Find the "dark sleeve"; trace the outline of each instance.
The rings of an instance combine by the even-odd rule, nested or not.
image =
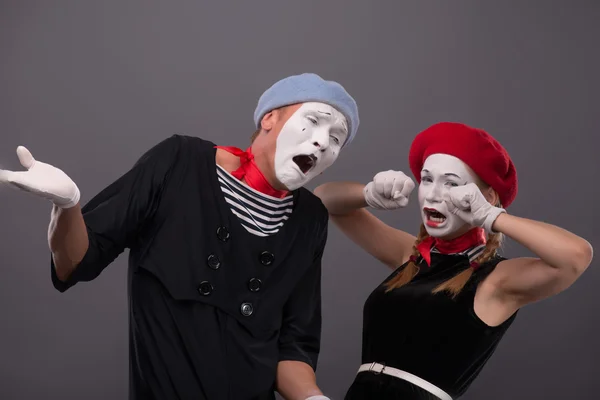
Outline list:
[[[279,361],[301,361],[306,363],[316,370],[320,347],[322,318],[321,309],[321,268],[322,258],[327,239],[327,224],[325,224],[319,247],[313,258],[312,265],[295,288],[284,309],[283,320],[279,341]]]
[[[53,260],[51,255],[51,277],[53,285],[58,291],[63,292],[79,282],[93,280],[128,247],[152,217],[159,204],[161,193],[178,153],[181,140],[181,136],[173,135],[159,143],[143,154],[131,169],[95,196],[81,209],[87,229],[89,241],[89,247],[84,257],[65,282],[58,279]]]

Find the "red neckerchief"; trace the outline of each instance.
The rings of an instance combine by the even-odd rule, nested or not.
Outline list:
[[[434,246],[441,254],[453,254],[460,253],[476,246],[481,245],[486,243],[486,238],[485,231],[481,228],[475,228],[454,239],[448,240],[443,240],[429,236],[417,245],[417,249],[425,261],[430,265],[431,259],[430,251]]]
[[[231,173],[236,178],[241,181],[243,179],[252,188],[262,193],[278,198],[284,198],[289,192],[275,189],[272,187],[259,169],[254,160],[254,156],[251,151],[251,147],[244,151],[236,147],[228,146],[215,146],[215,148],[220,148],[240,158],[240,167]]]

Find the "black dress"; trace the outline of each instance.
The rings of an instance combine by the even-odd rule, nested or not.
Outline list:
[[[306,189],[293,191],[294,211],[277,233],[264,237],[251,234],[231,211],[218,180],[214,143],[192,137],[175,135],[160,143],[147,152],[132,169],[97,195],[82,210],[89,235],[89,248],[84,258],[66,282],[59,281],[52,266],[52,283],[61,293],[80,282],[92,281],[125,249],[130,249],[128,290],[129,304],[130,400],[232,400],[273,399],[277,363],[283,360],[301,361],[316,369],[320,345],[321,323],[321,259],[327,236],[328,213],[319,199]]]
[[[502,337],[516,317],[516,313],[498,327],[489,327],[474,314],[473,303],[477,285],[491,272],[503,258],[497,257],[482,265],[473,275],[459,296],[454,300],[446,293],[431,294],[432,289],[469,266],[469,253],[474,260],[473,252],[468,251],[462,254],[447,255],[431,252],[431,268],[421,261],[419,274],[407,285],[386,293],[384,285],[405,266],[400,267],[372,292],[364,305],[362,360],[363,364],[375,362],[411,373],[440,388],[455,399],[463,394],[477,376],[495,350]],[[434,395],[410,383],[396,377],[370,372],[360,372],[346,394],[345,400],[438,399]]]

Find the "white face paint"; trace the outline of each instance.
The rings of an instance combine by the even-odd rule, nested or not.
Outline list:
[[[467,165],[456,157],[444,154],[432,154],[426,159],[421,172],[421,181],[418,191],[419,204],[424,225],[429,235],[433,237],[446,238],[452,236],[467,224],[457,216],[449,212],[446,204],[443,200],[444,193],[452,187],[464,185],[468,183],[475,183],[477,178]]]
[[[334,163],[348,135],[348,126],[345,116],[332,106],[322,103],[310,102],[304,104],[287,120],[277,138],[274,162],[276,178],[291,191],[303,186],[312,179],[317,176]]]

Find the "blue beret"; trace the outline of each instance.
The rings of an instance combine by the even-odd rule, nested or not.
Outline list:
[[[344,146],[350,143],[356,135],[359,124],[359,116],[356,102],[340,84],[334,81],[326,81],[316,74],[310,73],[304,73],[285,78],[275,83],[261,95],[254,113],[254,121],[258,129],[260,127],[260,123],[264,115],[273,110],[281,107],[299,103],[312,102],[319,102],[331,105],[339,111],[345,116],[349,126],[348,138],[344,144]]]

